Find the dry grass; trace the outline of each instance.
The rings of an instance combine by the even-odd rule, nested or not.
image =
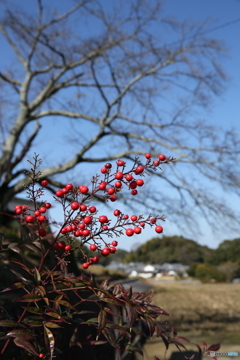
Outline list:
[[[178,331],[178,335],[184,336],[193,343],[201,344],[204,340],[208,345],[221,342],[221,347],[219,351],[224,352],[236,351],[240,354],[240,284],[208,284],[186,285],[177,284],[167,284],[155,286],[155,292],[154,303],[162,308],[172,315],[168,318],[163,316],[162,320],[167,320],[170,325],[174,324]],[[153,360],[155,354],[161,359],[164,358],[165,348],[162,342],[158,339],[150,339],[144,347],[144,360]],[[177,349],[171,344],[166,359],[170,359],[172,352]],[[189,350],[196,350],[196,347],[184,343]],[[229,357],[221,357],[221,360],[229,359]],[[210,359],[204,355],[204,359]]]
[[[215,330],[222,329],[222,327],[228,331],[240,331],[240,288],[239,284],[204,284],[182,285],[175,283],[177,284],[159,285],[155,287],[155,292],[154,303],[168,312],[171,316],[167,319],[169,323],[175,325],[182,330],[197,330],[202,329]]]

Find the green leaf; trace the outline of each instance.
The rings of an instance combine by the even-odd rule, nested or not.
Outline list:
[[[55,346],[55,340],[52,332],[45,326],[44,327],[44,335],[45,343],[50,352],[50,359],[54,358],[53,357],[53,354]]]
[[[20,299],[16,301],[25,302],[36,302],[42,300],[42,296],[40,296],[36,294],[27,294],[25,295]]]
[[[128,344],[125,350],[129,352],[137,352],[143,356],[143,351],[137,347],[135,346],[130,345],[132,344]]]
[[[43,326],[43,323],[41,321],[29,320],[24,320],[23,322],[28,325],[32,327],[39,327]]]
[[[43,315],[43,313],[42,309],[35,307],[23,307],[23,308],[32,313],[40,315]]]
[[[1,291],[1,293],[12,290],[21,288],[26,286],[26,283],[21,282],[17,282],[15,283],[9,287],[4,289],[4,290]]]
[[[119,306],[124,306],[124,303],[116,299],[108,298],[101,298],[101,301],[105,301],[104,302],[113,304]]]
[[[103,334],[107,340],[112,346],[116,348],[117,347],[116,340],[114,333],[112,330],[108,329],[105,327],[102,331]]]
[[[54,322],[46,322],[45,321],[44,326],[46,326],[50,328],[61,328],[61,326]]]
[[[35,334],[33,334],[30,330],[20,329],[14,329],[16,330],[9,331],[6,335],[6,336],[10,336],[20,338],[31,338],[35,336]]]
[[[37,284],[40,284],[41,280],[41,276],[37,268],[36,268],[33,270],[34,278]]]
[[[58,300],[54,302],[59,303],[57,304],[62,305],[75,311],[77,310],[68,302],[64,300]]]
[[[22,257],[22,253],[19,247],[18,246],[19,244],[15,242],[13,243],[12,243],[8,245],[8,249],[9,249],[17,253]]]
[[[41,253],[38,248],[34,246],[31,244],[25,244],[24,246],[28,248],[34,252],[38,255],[41,256]]]
[[[107,315],[105,310],[101,309],[100,313],[99,311],[98,320],[98,334],[100,334],[104,328],[106,324],[107,319]]]
[[[32,344],[27,341],[22,339],[16,338],[15,340],[14,338],[14,343],[18,346],[23,348],[27,351],[35,356],[38,356],[38,353]]]
[[[45,313],[45,314],[52,317],[57,319],[61,319],[61,317],[58,313],[50,311],[46,312]]]
[[[14,327],[19,326],[19,323],[15,322],[17,321],[9,320],[1,320],[0,322],[0,326],[9,327]]]

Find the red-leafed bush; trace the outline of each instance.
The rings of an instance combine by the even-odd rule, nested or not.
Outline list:
[[[97,207],[91,203],[98,197],[104,201],[116,201],[121,190],[127,187],[130,193],[138,186],[142,187],[144,183],[141,178],[147,173],[148,169],[155,170],[154,160],[147,153],[145,163],[141,164],[138,157],[130,170],[126,170],[126,162],[118,160],[115,168],[108,162],[101,170],[101,174],[92,178],[91,186],[69,184],[55,192],[54,200],[62,204],[64,219],[63,224],[56,224],[58,228],[55,234],[50,231],[51,222],[47,213],[52,204],[44,200],[44,190],[52,181],[41,178],[42,174],[38,169],[41,163],[37,155],[33,159],[28,175],[31,179],[31,183],[26,189],[28,197],[32,202],[32,207],[17,205],[15,211],[23,229],[19,240],[13,241],[1,234],[1,254],[2,268],[0,300],[1,304],[0,320],[1,340],[1,359],[30,359],[41,358],[61,360],[72,359],[101,359],[108,360],[133,358],[135,352],[142,353],[141,346],[147,336],[157,335],[167,346],[173,342],[178,348],[185,339],[178,337],[175,329],[169,329],[165,320],[167,312],[151,303],[152,293],[138,293],[127,290],[119,284],[109,284],[107,280],[99,284],[87,271],[73,271],[73,263],[78,256],[81,260],[83,269],[88,269],[103,256],[112,256],[117,250],[118,243],[115,239],[125,233],[129,236],[139,234],[149,226],[153,226],[158,234],[164,230],[160,224],[165,218],[161,215],[148,216],[138,215],[127,216],[117,209],[113,212],[113,219],[109,219],[105,214],[99,214]],[[175,159],[160,155],[158,163],[170,163]],[[97,255],[88,257],[85,244]]]

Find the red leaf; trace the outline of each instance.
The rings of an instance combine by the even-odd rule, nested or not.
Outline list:
[[[208,347],[207,350],[208,351],[216,351],[220,349],[221,344],[219,343],[215,344],[213,344]]]
[[[0,322],[0,326],[7,327],[15,327],[20,325],[15,321],[11,320],[10,320],[1,320]]]
[[[98,320],[98,334],[100,334],[104,328],[106,324],[107,317],[106,316],[106,310],[105,312],[102,308],[100,312],[99,311]]]
[[[15,340],[14,338],[14,343],[18,346],[23,348],[27,351],[35,356],[38,356],[38,352],[35,349],[33,345],[29,342],[22,339],[16,338]]]
[[[23,302],[36,302],[42,300],[42,296],[40,296],[36,294],[28,294],[24,295],[21,299],[16,300],[18,301]]]

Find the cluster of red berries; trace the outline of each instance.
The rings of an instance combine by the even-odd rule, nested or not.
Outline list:
[[[16,205],[14,209],[16,214],[24,214],[24,218],[27,223],[33,223],[37,221],[42,227],[42,223],[47,222],[47,217],[44,215],[42,214],[46,213],[47,209],[51,208],[51,204],[49,203],[45,203],[45,204],[39,207],[37,211],[36,209],[31,216],[29,208],[27,205]],[[45,229],[41,227],[38,232],[40,237],[42,237],[46,236],[47,233]]]
[[[68,244],[65,243],[65,241],[58,241],[60,242],[56,242],[54,245],[54,248],[55,250],[62,249],[66,251],[70,251],[72,248],[72,246]]]
[[[105,243],[106,247],[102,249],[100,245],[96,245],[95,240],[101,238],[103,234],[108,235],[113,231],[118,237],[117,228],[124,228],[127,236],[131,236],[141,233],[146,224],[155,225],[155,230],[158,234],[163,232],[163,227],[156,224],[159,219],[164,220],[163,217],[148,218],[143,220],[142,216],[131,215],[122,214],[120,210],[116,209],[113,213],[118,219],[114,226],[109,227],[110,221],[106,215],[97,216],[98,211],[96,207],[87,205],[84,202],[89,200],[92,196],[97,194],[108,200],[113,201],[117,200],[116,194],[121,191],[125,184],[134,196],[138,193],[137,187],[142,187],[144,184],[143,176],[146,169],[156,168],[163,162],[167,162],[172,161],[162,154],[158,156],[158,160],[153,161],[150,153],[145,154],[146,161],[146,165],[140,165],[137,158],[131,171],[125,172],[126,161],[120,160],[116,162],[117,168],[116,172],[111,175],[112,167],[112,163],[107,163],[101,168],[100,172],[104,175],[104,179],[100,180],[98,175],[93,182],[92,191],[88,186],[82,185],[74,188],[73,184],[68,184],[55,192],[56,198],[64,205],[64,209],[68,211],[65,214],[66,221],[54,241],[54,249],[68,251],[74,250],[71,244],[74,238],[81,237],[81,243],[78,247],[94,239],[94,244],[89,245],[90,250],[100,252],[102,256],[107,256],[112,253],[115,253],[118,242],[114,240],[109,244]],[[24,218],[27,223],[32,223],[37,222],[40,226],[38,231],[40,237],[45,237],[46,231],[41,225],[48,220],[44,214],[52,205],[49,203],[44,203],[36,210],[31,215],[27,205],[16,205],[15,210],[16,214],[24,214]],[[85,270],[92,264],[99,262],[99,256],[89,257],[88,261],[83,263],[82,266]],[[41,186],[46,187],[48,184],[48,180],[41,180]],[[74,199],[67,207],[65,205],[68,198]],[[70,242],[70,244],[63,241],[63,237],[67,238]],[[127,225],[133,225],[133,228],[126,228]],[[140,175],[140,178],[135,178],[135,175]],[[100,195],[103,190],[104,195]],[[120,235],[123,232],[119,231]]]
[[[107,256],[112,253],[115,253],[117,249],[116,248],[117,244],[118,246],[118,242],[115,240],[111,242],[111,246],[103,248],[102,250],[97,248],[99,247],[95,244],[91,244],[89,247],[90,250],[92,251],[101,250],[102,257],[103,256]],[[83,269],[86,269],[91,265],[98,262],[101,259],[97,256],[93,256],[95,257],[90,257],[87,262],[83,263],[82,266]]]

